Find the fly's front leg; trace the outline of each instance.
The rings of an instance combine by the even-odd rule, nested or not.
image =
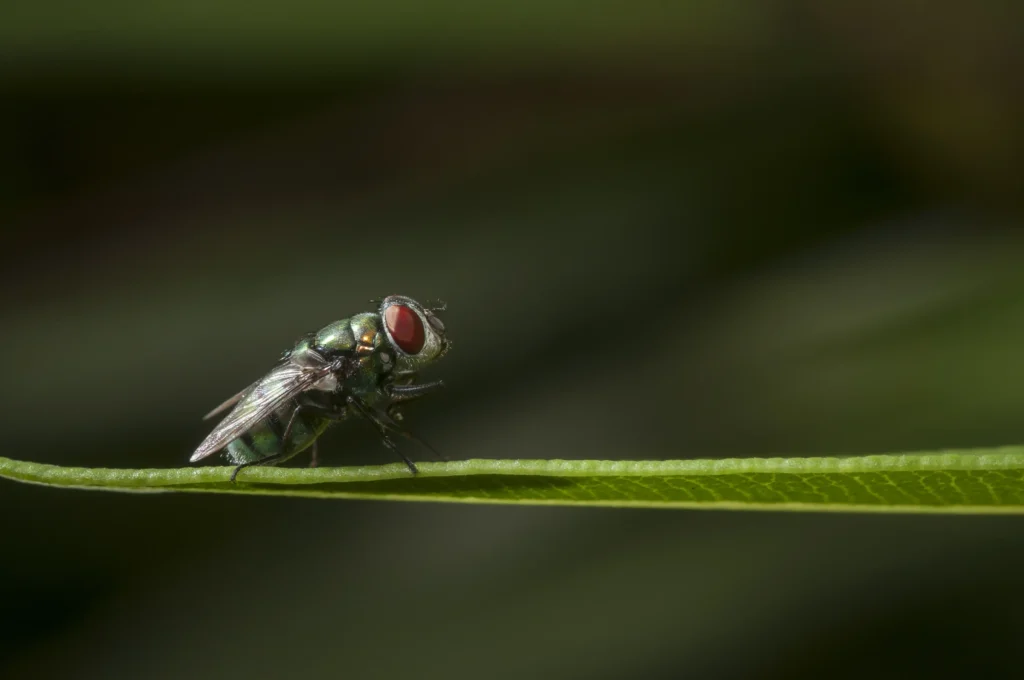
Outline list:
[[[392,404],[405,402],[416,399],[445,387],[445,383],[440,380],[428,383],[404,385],[392,384],[385,387],[385,392],[390,399]]]
[[[387,414],[395,420],[400,422],[403,418],[398,409],[401,404],[422,397],[445,387],[445,383],[440,380],[431,383],[413,384],[390,384],[383,389],[391,402],[386,409]]]
[[[235,467],[230,477],[230,482],[235,483],[238,473],[243,469],[249,467],[263,465],[270,465],[285,460],[289,457],[287,450],[280,453],[275,454],[253,461],[246,462]]]

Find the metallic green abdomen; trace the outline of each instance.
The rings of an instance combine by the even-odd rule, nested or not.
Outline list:
[[[330,421],[303,413],[297,416],[288,437],[287,448],[282,438],[295,407],[291,402],[283,406],[244,435],[229,443],[225,450],[225,456],[234,464],[248,463],[283,453],[287,451],[287,457],[280,460],[282,462],[308,448],[330,425]]]

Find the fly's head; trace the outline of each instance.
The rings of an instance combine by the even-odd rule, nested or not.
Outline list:
[[[381,301],[379,311],[387,341],[396,352],[396,368],[401,371],[417,371],[441,358],[449,349],[450,343],[447,339],[444,325],[435,312],[444,311],[444,305],[427,307],[406,296],[391,295]]]

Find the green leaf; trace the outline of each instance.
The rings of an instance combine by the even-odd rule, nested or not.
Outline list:
[[[0,476],[17,481],[61,487],[136,492],[193,492],[492,503],[777,510],[990,513],[1024,513],[1024,446],[995,449],[851,457],[641,461],[485,460],[420,464],[420,474],[414,477],[400,464],[312,469],[259,467],[243,469],[234,485],[229,480],[232,467],[206,467],[165,469],[112,469],[62,467],[0,458]]]

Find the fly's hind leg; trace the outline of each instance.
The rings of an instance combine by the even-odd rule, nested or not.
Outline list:
[[[305,403],[298,405],[293,412],[285,429],[282,439],[287,442],[297,416],[300,411],[304,411],[328,420],[343,420],[345,416],[344,411],[322,406],[317,404]],[[309,465],[310,469],[318,467],[318,440],[314,439],[311,445],[311,459]]]
[[[255,466],[272,465],[285,460],[291,456],[286,450],[279,453],[270,455],[260,459],[240,464],[235,467],[230,477],[230,482],[235,484],[238,473],[245,468]]]

